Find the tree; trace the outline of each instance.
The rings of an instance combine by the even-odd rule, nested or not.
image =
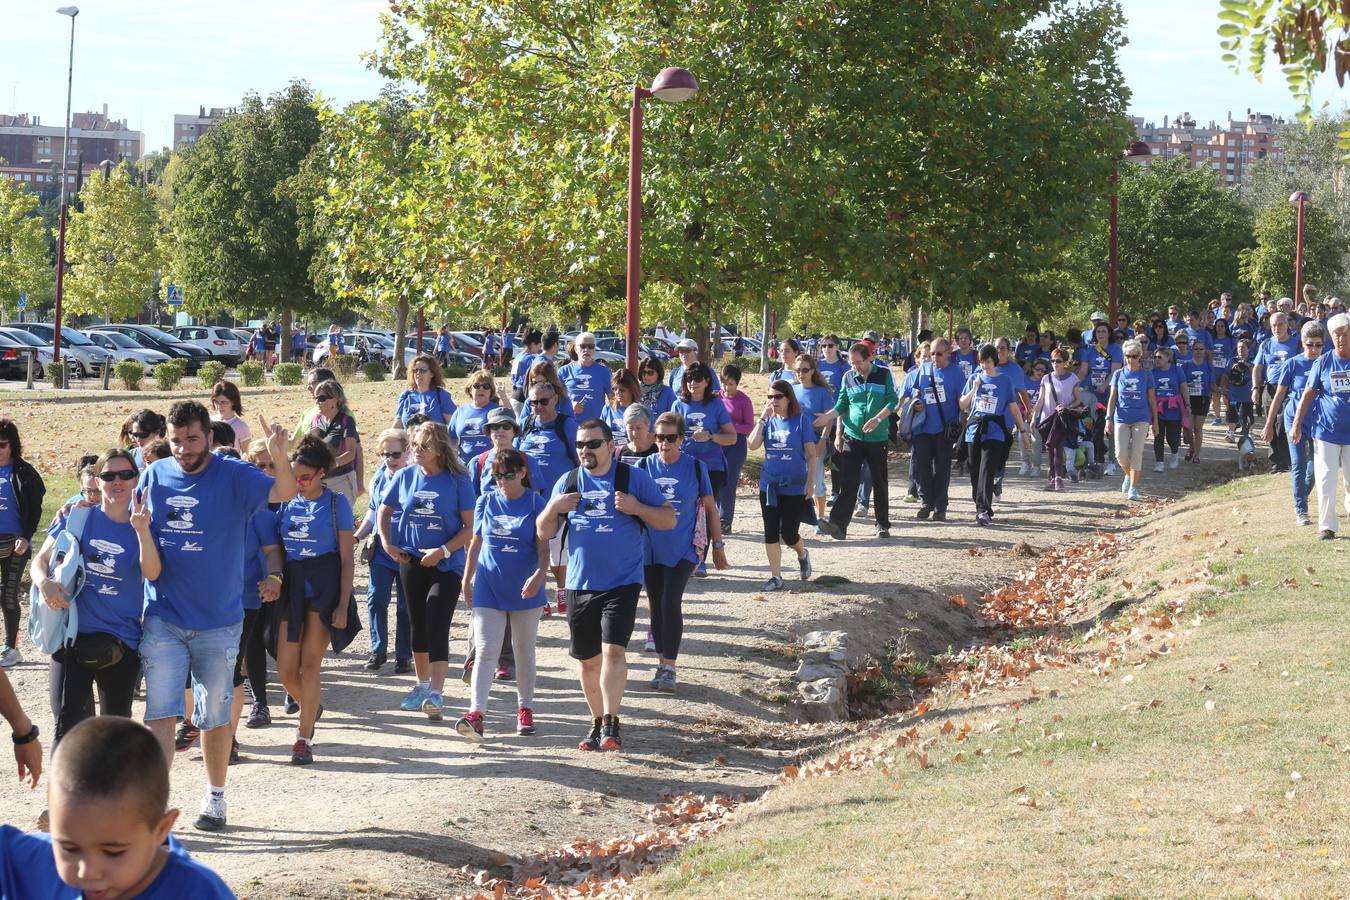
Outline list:
[[[68,214],[66,251],[68,268],[64,285],[65,310],[73,314],[97,315],[112,319],[129,318],[141,313],[147,300],[155,294],[163,260],[159,231],[160,225],[154,199],[147,189],[133,185],[128,168],[119,165],[108,178],[97,173],[84,183],[81,195],[84,209]]]
[[[835,333],[844,337],[857,336],[870,329],[875,329],[885,333],[898,333],[907,329],[908,325],[900,321],[900,310],[893,297],[873,288],[862,288],[856,285],[842,282],[829,286],[826,290],[802,292],[793,297],[786,324],[791,332],[802,334],[818,334]]]
[[[1293,295],[1297,209],[1285,199],[1269,206],[1257,216],[1254,229],[1255,246],[1238,254],[1241,277],[1254,293],[1264,289],[1276,296]],[[1303,268],[1303,283],[1327,287],[1337,284],[1344,273],[1344,248],[1337,236],[1331,215],[1314,202],[1305,205]]]
[[[42,218],[39,214],[39,198],[9,179],[0,179],[0,309],[11,314],[15,312],[21,293],[27,293],[29,308],[35,308],[48,302],[54,294],[54,280],[52,264]]]

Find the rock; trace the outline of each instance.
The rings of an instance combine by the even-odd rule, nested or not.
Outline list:
[[[834,679],[846,675],[847,670],[842,661],[827,660],[823,661],[811,661],[803,660],[794,678],[801,683],[818,681],[824,679]]]
[[[840,631],[814,631],[806,634],[802,640],[803,649],[795,678],[797,682],[798,702],[794,705],[800,720],[808,722],[827,722],[846,721],[848,717],[846,676],[847,672],[846,651],[847,633]]]
[[[801,720],[807,722],[835,722],[847,720],[848,714],[845,690],[845,681],[842,676],[835,679],[822,679],[798,684],[799,701],[797,708]]]

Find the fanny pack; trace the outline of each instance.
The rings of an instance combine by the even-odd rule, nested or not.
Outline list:
[[[100,670],[116,665],[122,661],[127,649],[121,640],[112,635],[100,632],[81,633],[76,637],[73,647],[67,651],[79,665],[92,670]]]

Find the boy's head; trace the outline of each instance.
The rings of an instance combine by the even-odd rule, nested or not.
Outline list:
[[[146,887],[160,868],[158,853],[179,813],[168,808],[169,780],[167,763],[158,740],[146,727],[129,719],[109,716],[86,719],[65,735],[53,758],[48,800],[53,851],[60,880],[83,891],[86,896],[115,898],[133,896]]]

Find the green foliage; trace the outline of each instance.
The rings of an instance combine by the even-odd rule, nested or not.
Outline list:
[[[278,363],[273,368],[273,377],[275,382],[280,385],[291,386],[300,384],[303,379],[303,368],[299,363]]]
[[[217,383],[224,379],[228,367],[223,363],[215,360],[211,360],[200,364],[198,371],[199,384],[204,388],[210,389]]]
[[[372,360],[362,366],[362,371],[367,381],[372,382],[376,382],[385,381],[387,374],[384,364],[377,361]]]
[[[254,387],[263,385],[265,381],[265,368],[263,362],[253,361],[244,361],[237,367],[240,378],[245,386]]]
[[[337,378],[341,382],[346,382],[350,380],[357,370],[359,366],[359,357],[349,354],[338,354],[331,364]]]
[[[125,359],[116,363],[113,368],[114,374],[122,383],[127,390],[138,390],[144,375],[144,366],[140,361],[132,359]]]
[[[1293,295],[1297,209],[1286,200],[1270,205],[1258,215],[1254,226],[1255,246],[1241,252],[1239,262],[1242,279],[1254,293],[1266,288],[1276,297]],[[1310,202],[1305,205],[1303,271],[1303,284],[1326,285],[1338,283],[1344,273],[1344,247],[1337,235],[1333,218],[1318,205]]]
[[[47,303],[54,295],[54,275],[42,218],[38,213],[39,198],[10,179],[0,179],[0,309],[10,314],[14,314],[21,293],[27,292],[30,309]]]
[[[146,300],[154,295],[163,260],[159,218],[151,192],[133,184],[127,167],[119,166],[106,179],[100,173],[86,180],[80,195],[84,209],[70,211],[67,227],[67,269],[64,288],[64,303],[69,313],[101,316],[115,321],[133,317],[145,310]]]
[[[457,365],[451,365],[443,369],[443,374],[446,379],[457,379],[466,378],[469,374],[469,370],[463,366]]]
[[[184,376],[185,364],[181,358],[174,358],[154,366],[151,373],[159,390],[168,391],[176,389]]]
[[[793,333],[808,334],[822,334],[833,333],[843,336],[858,336],[870,328],[889,333],[895,333],[908,326],[900,320],[897,299],[875,288],[866,288],[839,281],[818,292],[810,291],[799,294],[793,298],[787,320],[788,327]]]

